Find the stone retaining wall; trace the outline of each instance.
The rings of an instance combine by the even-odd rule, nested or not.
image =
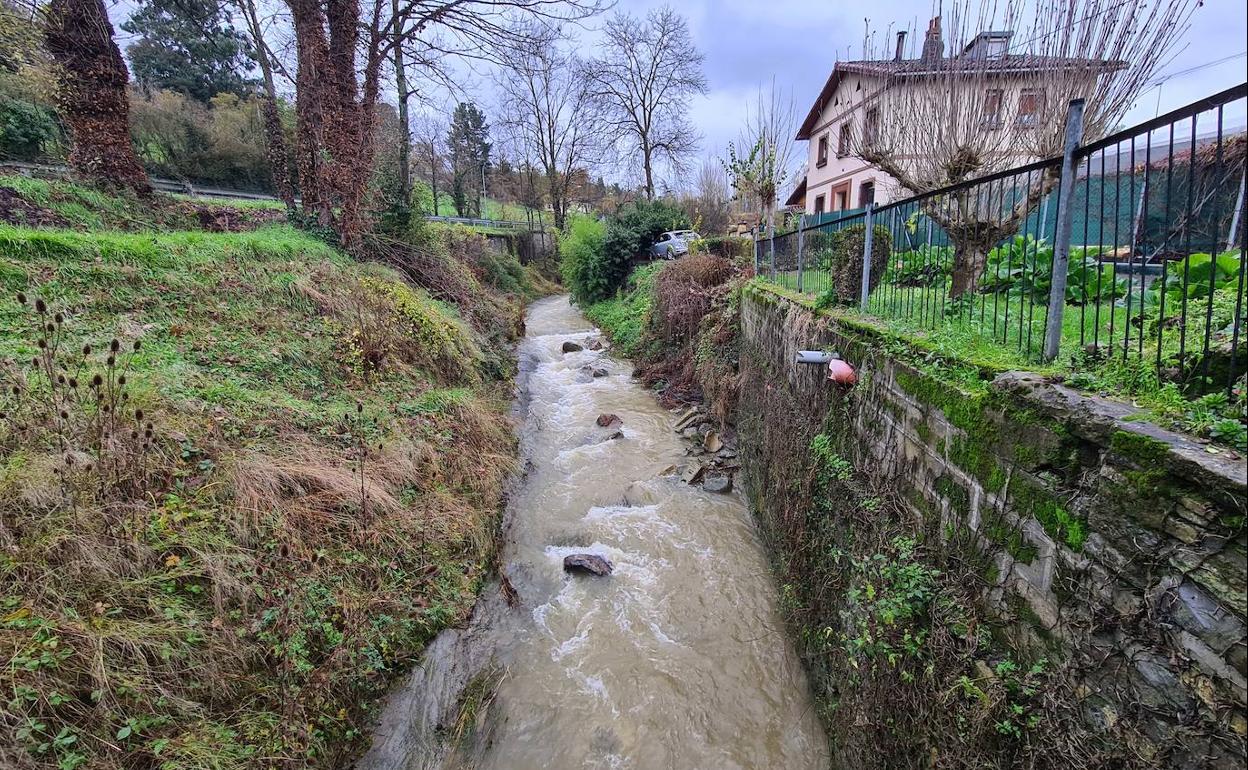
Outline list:
[[[1109,734],[1122,719],[1132,723],[1133,751],[1177,767],[1243,767],[1246,689],[1245,491],[1248,486],[1244,459],[1139,421],[1133,407],[1078,393],[1029,373],[1005,373],[961,384],[938,367],[915,365],[920,353],[863,325],[822,317],[779,291],[754,283],[742,295],[742,377],[746,387],[738,413],[746,489],[757,511],[778,505],[787,480],[806,472],[800,453],[816,432],[837,432],[855,465],[882,468],[916,517],[947,533],[970,530],[976,547],[989,558],[984,601],[1015,649],[1078,665],[1081,712],[1091,727]],[[794,364],[798,349],[833,349],[858,369],[860,380],[849,394],[836,390],[820,368]],[[788,468],[778,465],[777,441],[792,448]],[[760,389],[780,398],[759,399]]]

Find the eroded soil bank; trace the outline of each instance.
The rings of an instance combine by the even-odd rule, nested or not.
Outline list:
[[[819,769],[827,767],[826,741],[812,709],[805,677],[778,615],[776,589],[743,499],[737,494],[714,494],[685,484],[668,470],[684,461],[685,445],[671,429],[675,418],[629,377],[630,365],[588,348],[597,332],[564,297],[536,302],[529,311],[527,336],[521,347],[521,445],[529,468],[510,501],[502,573],[515,594],[496,586],[486,590],[469,629],[446,633],[431,647],[425,662],[391,698],[362,768],[473,767],[485,770],[556,768],[760,768]],[[604,578],[564,575],[562,559],[572,553],[598,554],[612,562],[614,573]],[[594,424],[599,414],[618,415],[622,437]],[[607,371],[597,378],[580,370],[587,365]],[[586,349],[562,353],[568,340]]]

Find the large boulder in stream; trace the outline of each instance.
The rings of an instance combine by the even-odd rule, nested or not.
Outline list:
[[[594,554],[573,554],[565,557],[563,561],[564,572],[577,573],[584,573],[600,577],[609,575],[613,569],[612,564],[604,557]]]
[[[610,413],[603,413],[598,416],[596,420],[597,427],[610,428],[622,426],[622,420],[617,415]]]
[[[571,353],[583,351],[583,346],[575,342],[569,341],[564,341],[561,348],[562,353]]]

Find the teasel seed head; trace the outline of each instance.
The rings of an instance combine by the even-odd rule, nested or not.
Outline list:
[[[92,351],[92,348],[90,344],[84,344],[82,351],[82,355],[86,356],[90,355]]]
[[[142,421],[144,413],[142,409],[137,409],[134,414],[136,421]]]
[[[114,338],[110,342],[109,348],[111,352],[115,353],[120,350],[120,343],[118,339]]]
[[[68,384],[71,389],[76,389],[78,386],[78,382],[76,378],[70,377],[68,381]]]
[[[116,361],[115,356],[111,355],[110,354],[106,360],[106,365],[111,368],[111,367],[115,366]]]
[[[141,341],[136,339],[133,343],[133,351],[138,352],[141,348]]]
[[[24,293],[19,291],[16,296],[18,303],[23,306],[27,304],[27,297]]]
[[[64,318],[63,314],[59,312],[55,314],[54,319],[55,324],[58,325],[62,324],[64,322]]]
[[[103,382],[102,376],[98,373],[93,375],[91,382],[91,387],[96,388],[100,387]]]
[[[120,375],[118,379],[118,384],[124,386],[126,383],[126,376],[124,375]]]
[[[47,311],[47,306],[45,301],[41,298],[36,298],[35,303],[35,307],[36,311],[42,314]]]
[[[56,324],[52,323],[48,323],[45,327],[49,333],[55,332],[57,328]]]

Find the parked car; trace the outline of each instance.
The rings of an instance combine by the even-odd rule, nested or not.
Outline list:
[[[662,233],[651,247],[650,252],[654,258],[673,259],[688,253],[689,244],[693,241],[702,238],[697,232],[690,230],[683,230],[679,231],[670,231]]]

